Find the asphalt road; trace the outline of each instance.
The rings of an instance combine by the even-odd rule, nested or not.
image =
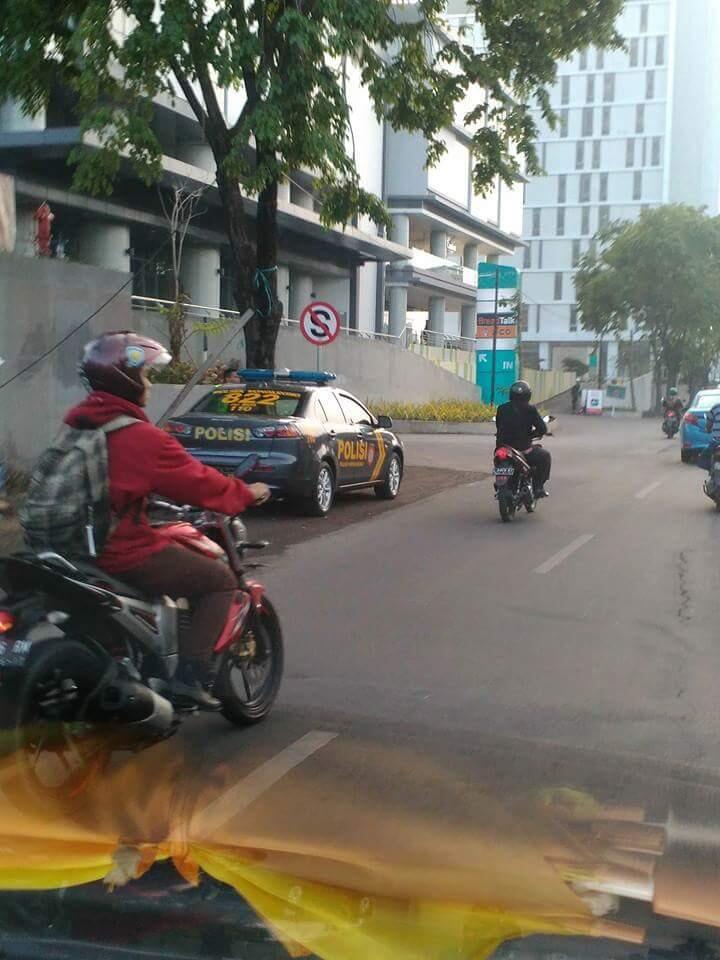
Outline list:
[[[505,938],[557,930],[613,940],[596,955],[620,957],[644,940],[670,949],[691,935],[716,942],[720,919],[720,739],[718,622],[720,517],[701,492],[702,472],[680,463],[678,442],[663,439],[658,421],[563,418],[547,444],[555,456],[550,499],[509,525],[500,524],[490,480],[475,480],[285,548],[261,574],[284,622],[287,672],[275,714],[260,727],[237,731],[217,717],[193,717],[173,740],[115,764],[67,816],[49,807],[2,810],[6,836],[52,836],[61,861],[67,836],[120,837],[128,844],[158,844],[181,870],[186,855],[234,889],[284,937],[325,958],[485,957]],[[488,469],[493,440],[485,437],[408,437],[409,464],[474,474]],[[161,872],[149,873],[157,912],[102,933],[120,944],[147,942],[157,914],[199,904]],[[460,947],[439,931],[441,903],[472,903]],[[515,956],[592,955],[592,943],[550,939]],[[219,956],[285,956],[238,944],[237,907],[227,900],[232,920]],[[353,940],[374,903],[386,913],[369,944]],[[399,944],[392,904],[402,904],[402,937],[419,935],[423,950]],[[87,887],[97,918],[108,902],[101,887]],[[208,905],[191,924],[223,927]],[[196,956],[187,936],[177,956]],[[66,894],[63,910],[72,911],[73,893]],[[130,917],[133,885],[124,908]]]

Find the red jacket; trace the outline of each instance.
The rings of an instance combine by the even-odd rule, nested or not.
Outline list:
[[[64,422],[75,428],[96,428],[119,416],[127,415],[143,421],[112,433],[107,436],[110,483],[110,498],[113,512],[122,517],[97,562],[109,573],[118,573],[135,568],[170,544],[162,531],[148,525],[145,499],[152,492],[179,503],[185,503],[231,515],[241,512],[255,500],[248,485],[240,480],[227,477],[192,458],[176,440],[150,423],[142,408],[126,400],[97,390],[68,412]]]

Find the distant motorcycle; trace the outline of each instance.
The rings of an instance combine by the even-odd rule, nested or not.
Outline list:
[[[669,410],[665,413],[662,425],[662,429],[668,439],[672,439],[678,432],[680,425],[680,421],[678,415],[675,411]]]
[[[505,523],[513,521],[517,511],[524,507],[527,513],[534,513],[537,503],[534,487],[532,470],[523,453],[517,449],[507,446],[500,446],[495,450],[493,471],[495,495],[498,505],[501,520]],[[551,416],[543,418],[548,425],[556,419]],[[537,440],[532,447],[541,446]]]

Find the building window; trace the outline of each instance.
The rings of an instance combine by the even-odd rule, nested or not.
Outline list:
[[[601,48],[596,51],[596,69],[600,70],[604,69],[604,49]]]
[[[594,140],[592,150],[592,169],[599,169],[601,162],[601,140]]]
[[[642,145],[641,162],[640,166],[644,167],[646,166],[647,156],[647,142],[648,144],[647,138],[642,138],[641,141]]]
[[[586,206],[582,208],[581,215],[581,234],[585,236],[589,235],[590,231],[590,208]]]
[[[543,265],[543,257],[544,245],[542,240],[540,240],[537,245],[538,249],[538,269],[542,269]]]
[[[604,102],[613,102],[615,99],[615,73],[607,73],[604,75],[603,88],[603,98]]]
[[[581,175],[579,185],[579,203],[586,203],[590,201],[591,179],[591,175],[586,173]]]
[[[580,51],[579,60],[579,69],[582,71],[586,70],[588,65],[588,58],[587,49]]]
[[[655,73],[652,69],[646,72],[646,93],[645,95],[646,99],[653,99],[655,95]]]
[[[569,103],[570,95],[570,76],[563,76],[561,80],[561,102],[564,106]]]
[[[584,166],[584,152],[585,142],[582,140],[578,140],[576,143],[576,151],[575,166],[576,170],[582,170]]]
[[[588,248],[588,252],[594,260],[597,256],[597,242],[595,238],[592,238],[589,243]]]
[[[523,269],[529,269],[531,266],[531,256],[532,252],[531,245],[528,243],[523,251]]]
[[[522,304],[520,314],[520,328],[522,333],[527,333],[529,329],[529,304]]]
[[[635,162],[635,138],[628,138],[626,142],[626,149],[625,164],[626,168],[633,167]]]
[[[656,41],[656,57],[655,62],[657,66],[663,66],[665,62],[665,37],[658,37]]]
[[[563,276],[562,272],[556,272],[554,275],[554,298],[556,301],[562,299],[563,287]]]
[[[593,103],[595,99],[595,74],[588,74],[586,81],[586,103]]]
[[[565,233],[565,208],[561,207],[557,209],[556,218],[556,235],[562,237]]]
[[[557,201],[560,205],[566,203],[567,191],[567,177],[564,173],[558,176],[558,192]]]
[[[541,308],[539,304],[535,308],[535,332],[538,333],[540,332],[540,314]]]
[[[532,236],[540,236],[541,220],[541,210],[538,208],[532,210]]]
[[[576,306],[572,306],[570,309],[569,332],[576,332],[578,328],[578,310]]]
[[[609,135],[611,130],[611,108],[607,106],[603,108],[602,115],[602,135]]]
[[[652,138],[651,157],[651,166],[659,166],[661,162],[661,138],[659,137]]]
[[[566,108],[560,111],[560,138],[567,138],[568,134],[568,128],[569,112]]]
[[[639,64],[639,38],[632,38],[630,42],[629,59],[629,65],[636,68]]]
[[[644,133],[645,121],[645,108],[644,104],[636,104],[636,133],[640,134]]]
[[[641,6],[640,15],[640,33],[646,33],[648,29],[648,17],[649,11],[647,2]]]
[[[608,205],[603,205],[598,208],[598,224],[600,228],[604,228],[609,224],[610,216],[610,209]]]
[[[582,136],[588,137],[593,135],[593,121],[594,111],[592,107],[583,107],[582,124]]]
[[[581,255],[581,241],[578,239],[574,239],[572,242],[572,263],[573,267],[578,267]]]
[[[634,174],[633,183],[633,200],[640,200],[642,196],[642,172],[637,170]]]
[[[600,181],[599,198],[600,202],[607,202],[608,198],[608,172],[603,172],[600,176]]]

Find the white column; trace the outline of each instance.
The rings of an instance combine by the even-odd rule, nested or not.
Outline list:
[[[439,296],[433,296],[429,298],[429,307],[427,327],[428,331],[431,331],[440,335],[444,334],[445,328],[445,312],[446,302],[445,297]]]
[[[313,279],[311,275],[293,269],[290,273],[290,311],[289,316],[293,319],[298,320],[303,309],[312,299],[314,290],[313,283]]]
[[[430,240],[431,253],[435,256],[439,257],[443,259],[447,259],[447,252],[448,236],[446,231],[442,230],[431,231]]]
[[[615,379],[618,375],[619,346],[617,340],[608,341],[605,347],[606,355],[606,375],[607,379]]]
[[[401,285],[387,285],[386,289],[388,293],[389,305],[389,334],[395,337],[399,337],[405,329],[407,324],[407,314],[408,292],[407,286]]]
[[[105,222],[95,221],[83,224],[78,239],[78,259],[82,262],[106,269],[120,271],[126,273],[130,271],[130,231],[128,225]]]
[[[289,180],[281,180],[278,184],[278,202],[286,205],[291,202],[291,192]]]
[[[181,266],[181,279],[183,291],[192,304],[217,309],[220,304],[220,278],[219,274],[221,262],[220,250],[216,247],[191,245],[186,244],[183,253],[183,258]]]
[[[392,240],[402,246],[409,247],[409,216],[402,214],[394,214],[392,218]]]
[[[550,370],[551,356],[550,344],[546,342],[541,342],[538,346],[538,352],[539,366],[541,370]]]
[[[279,263],[277,273],[277,295],[283,306],[283,316],[288,318],[290,307],[290,270],[288,266]]]
[[[477,267],[479,259],[478,245],[474,243],[467,243],[463,249],[463,265],[470,269],[477,270]]]
[[[469,339],[475,339],[477,327],[477,308],[476,304],[462,306],[461,311],[461,337]]]

